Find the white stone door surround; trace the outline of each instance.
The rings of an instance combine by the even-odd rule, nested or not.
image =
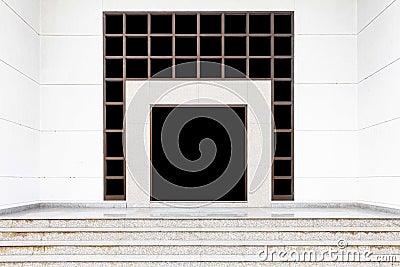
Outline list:
[[[271,94],[271,81],[231,80],[173,80],[151,80],[149,81],[126,81],[126,90],[125,139],[127,203],[129,207],[154,207],[171,206],[187,207],[207,205],[214,207],[269,207],[271,203],[271,162],[273,150],[272,139],[272,129],[273,125],[270,108]],[[157,104],[171,104],[175,105],[186,104],[194,105],[199,104],[247,104],[247,202],[222,202],[218,201],[212,202],[155,202],[150,201],[150,106]]]

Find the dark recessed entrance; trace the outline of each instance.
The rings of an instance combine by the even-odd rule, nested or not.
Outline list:
[[[151,201],[246,201],[246,115],[246,105],[220,106],[188,106],[158,105],[152,107],[151,114]]]

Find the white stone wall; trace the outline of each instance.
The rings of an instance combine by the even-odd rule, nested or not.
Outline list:
[[[102,54],[102,0],[87,0],[83,1],[73,0],[41,0],[41,126],[42,131],[40,157],[41,162],[40,175],[44,177],[42,184],[41,199],[50,201],[54,200],[99,201],[103,199],[103,117]]]
[[[400,103],[400,92],[397,79],[400,73],[400,34],[399,30],[400,20],[400,2],[389,0],[376,1],[370,0],[358,0],[358,113],[359,143],[359,171],[358,188],[360,200],[385,205],[400,205],[400,196],[398,191],[400,187],[400,166],[399,161],[400,141]]]
[[[36,118],[36,128],[42,132],[29,130],[29,136],[37,141],[40,135],[40,152],[35,153],[33,149],[19,148],[19,143],[13,130],[2,131],[2,137],[8,132],[13,132],[12,142],[18,142],[8,153],[0,152],[3,162],[0,176],[22,173],[39,186],[41,190],[10,189],[23,199],[35,191],[33,199],[50,200],[101,201],[103,197],[102,86],[102,11],[151,11],[210,10],[273,11],[290,10],[295,12],[295,144],[295,201],[346,201],[359,200],[357,181],[358,128],[357,121],[357,76],[357,36],[359,36],[358,50],[363,33],[358,34],[357,23],[357,0],[300,0],[210,1],[189,1],[71,0],[40,0],[40,11],[31,7],[35,1],[5,0],[23,19],[1,2],[1,12],[8,12],[9,22],[0,30],[17,34],[21,29],[19,47],[11,40],[7,47],[1,49],[1,59],[31,77],[33,81],[6,65],[2,67],[18,76],[18,81],[24,82],[41,92],[30,98],[25,92],[23,97],[13,96],[17,104],[23,99],[30,103],[41,103],[30,106],[28,115]],[[359,19],[366,26],[380,11],[372,12],[368,6],[363,14],[358,3]],[[0,105],[1,117],[17,120],[18,112]],[[28,52],[26,47],[35,46],[38,51],[40,38],[40,55]],[[26,128],[1,121],[5,128],[17,127],[22,133]],[[12,83],[19,90],[27,90],[28,85]],[[1,178],[2,183],[11,187],[11,178]],[[7,91],[2,88],[0,94],[12,95],[16,90]],[[26,142],[32,146],[39,150],[39,143]],[[23,184],[27,188],[33,188],[26,179]],[[18,202],[7,198],[3,202]],[[2,170],[4,166],[9,166],[10,171]],[[6,155],[15,152],[13,159]],[[7,18],[0,15],[2,22]],[[33,110],[41,114],[35,116]],[[381,7],[372,9],[381,10],[385,5]]]
[[[40,191],[39,187],[40,179],[37,178],[39,174],[39,161],[38,157],[40,136],[39,113],[40,96],[39,75],[40,38],[39,33],[39,20],[40,0],[6,0],[0,2],[0,79],[1,83],[0,88],[0,205],[29,202],[38,199]]]
[[[294,96],[295,134],[294,139],[295,159],[295,201],[317,202],[322,201],[352,201],[357,199],[354,188],[357,175],[356,109],[357,86],[356,73],[356,50],[357,46],[356,17],[356,1],[338,0],[327,1],[309,0],[295,0],[294,4],[295,16],[295,48],[294,52],[295,80]]]

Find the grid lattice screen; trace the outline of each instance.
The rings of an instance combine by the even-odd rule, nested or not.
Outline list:
[[[272,173],[272,200],[293,200],[294,193],[293,182],[293,30],[293,12],[287,12],[164,12],[140,13],[124,12],[104,13],[104,168],[104,199],[109,200],[125,200],[126,193],[125,159],[122,146],[123,120],[125,105],[125,81],[130,80],[145,80],[150,78],[163,79],[242,79],[246,77],[255,80],[272,80],[272,106],[276,126],[275,135],[276,150]],[[186,65],[184,70],[177,65],[193,61],[197,63]],[[209,64],[205,67],[204,61],[220,63],[211,68]],[[231,71],[231,67],[240,71]]]

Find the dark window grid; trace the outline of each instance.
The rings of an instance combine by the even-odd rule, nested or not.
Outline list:
[[[125,35],[129,34],[134,35],[144,35],[148,33],[148,31],[147,27],[148,21],[147,14],[125,14],[125,26],[124,31]]]
[[[106,195],[106,200],[123,200],[125,197],[125,178],[121,179],[105,179],[105,192],[109,193],[107,194]]]
[[[224,24],[223,31],[226,34],[244,34],[248,33],[248,29],[247,24],[248,24],[247,19],[247,13],[243,14],[243,13],[236,14],[232,14],[228,13],[229,14],[224,14],[224,18],[223,23]]]
[[[275,126],[277,130],[292,130],[293,128],[293,116],[290,115],[293,114],[293,105],[290,103],[283,102],[278,102],[274,104],[272,108],[273,110]]]
[[[294,182],[292,178],[279,177],[275,177],[277,178],[272,179],[272,187],[274,191],[275,187],[276,183],[277,183],[283,184],[280,182],[285,182],[283,183],[287,185],[285,186],[291,186],[280,190],[276,190],[279,191],[275,194],[274,192],[273,198],[274,196],[274,200],[294,200],[293,195],[293,191],[294,187],[293,184]],[[290,193],[291,194],[286,194],[286,193]],[[282,193],[284,192],[285,194]]]
[[[160,34],[172,34],[173,25],[173,21],[172,18],[173,13],[168,13],[162,14],[152,13],[154,14],[150,14],[150,29],[149,33]]]
[[[293,37],[293,33],[287,33],[281,34],[273,33],[273,29],[271,29],[271,33],[263,34],[265,33],[248,33],[248,29],[245,37],[254,36],[270,36],[273,41],[273,36],[280,37]],[[273,83],[274,80],[279,81],[293,81],[293,77],[287,78],[278,78],[273,76],[274,75],[273,70],[274,72],[273,63],[274,56],[271,52],[271,77],[270,79]],[[130,80],[125,77],[125,59],[124,62],[124,78],[108,78],[104,77],[105,81],[111,81]],[[203,36],[203,34],[199,34],[199,30],[196,34],[188,34],[176,35],[179,36],[190,36],[197,37],[198,40],[200,36]],[[248,64],[249,58],[257,58],[257,56],[248,56],[248,50],[246,55],[247,65],[247,75],[248,71]],[[291,132],[291,129],[277,129],[276,132]],[[293,58],[293,52],[291,56],[275,56],[275,58]],[[150,35],[141,34],[135,35],[126,34],[126,36],[148,36],[148,39]],[[204,34],[204,36],[220,36],[220,34]],[[226,36],[242,36],[242,34],[226,34]],[[104,36],[121,36],[123,35],[117,34],[107,34]],[[270,12],[272,22],[270,27],[273,28],[273,23],[272,14],[277,12]],[[224,75],[224,68],[222,68],[222,78],[224,78],[223,73]],[[198,20],[201,13],[196,13]],[[222,54],[222,64],[225,58]],[[259,79],[264,80],[263,78],[254,78],[255,80]],[[198,66],[197,71],[198,72],[201,70]],[[292,63],[292,72],[293,74],[293,60]],[[293,94],[293,83],[292,85],[292,96]],[[201,58],[198,54],[196,58]],[[197,78],[200,78],[199,73],[198,73]],[[271,49],[273,53],[272,48],[273,44],[271,44]],[[108,130],[111,131],[119,131],[117,130]],[[168,34],[164,36],[172,36]],[[179,57],[182,58],[189,58],[187,57]],[[248,19],[247,21],[247,28],[248,26]],[[163,36],[161,34],[156,36]],[[277,104],[283,104],[282,103],[274,103]],[[129,79],[132,80],[138,80],[136,79]],[[254,14],[251,11],[250,14]],[[281,199],[280,197],[275,199]],[[150,57],[148,59],[150,62]],[[224,13],[221,15],[224,16]],[[278,12],[279,14],[282,12]],[[150,16],[148,13],[148,17]],[[286,198],[282,199],[285,200]],[[175,76],[172,77],[175,78]],[[293,26],[293,21],[292,24]],[[292,43],[293,45],[293,40]],[[139,57],[134,57],[137,58]],[[264,57],[267,58],[269,57]],[[199,65],[199,60],[198,63]],[[293,47],[292,50],[293,51]]]
[[[293,76],[293,58],[290,57],[286,58],[282,58],[274,57],[274,63],[273,68],[274,66],[273,74],[274,76],[272,77],[281,78],[292,78]]]
[[[279,133],[275,133],[274,136],[274,155],[275,159],[289,159],[291,158],[293,154],[292,147],[292,133],[290,132],[281,132]]]
[[[106,81],[105,84],[105,95],[104,95],[106,103],[109,102],[123,102],[124,98],[124,96],[123,89],[124,91],[123,84],[124,84],[123,81]]]
[[[224,37],[224,56],[247,56],[247,38],[245,37]]]
[[[184,34],[188,35],[189,34],[196,35],[197,33],[197,13],[179,13],[178,14],[174,13],[174,26],[173,30],[175,34]]]
[[[119,130],[123,129],[123,118],[125,110],[125,107],[123,103],[124,102],[120,103],[110,102],[112,103],[107,103],[107,105],[105,105],[105,118],[104,118],[106,129],[115,130]]]
[[[293,96],[292,88],[293,90],[293,85],[291,81],[277,81],[275,80],[273,85],[272,86],[273,90],[272,94],[273,98],[273,103],[274,105],[285,104],[292,104]]]
[[[216,58],[210,58],[207,60],[206,58],[202,59],[199,63],[200,67],[200,72],[199,72],[201,80],[202,79],[222,79],[222,75],[223,69],[224,69],[222,64],[218,66],[216,65],[209,65],[207,68],[206,65],[208,63],[203,64],[200,62],[209,62],[222,63],[222,58],[220,57]]]
[[[120,179],[124,177],[125,175],[125,164],[124,160],[108,159],[110,160],[106,160],[106,178],[109,179]]]
[[[191,57],[193,58],[176,58],[174,69],[174,72],[175,78],[180,79],[185,79],[185,78],[189,79],[193,79],[197,78],[197,60],[196,56],[195,58]],[[186,63],[190,64],[188,65],[180,65]]]
[[[273,29],[275,34],[293,34],[293,14],[289,13],[285,14],[280,13],[276,13],[274,16],[274,29]]]
[[[271,62],[272,80],[272,93],[271,91],[272,108],[274,109],[275,105],[280,103],[274,102],[274,81],[291,81],[291,94],[293,97],[293,59],[292,59],[291,64],[291,72],[292,74],[290,78],[276,78],[274,71],[274,57],[279,58],[294,58],[293,57],[293,36],[292,38],[293,28],[291,34],[274,34],[274,18],[273,20],[274,15],[272,15],[271,32],[273,33],[271,37],[271,52],[272,58]],[[294,164],[293,157],[293,141],[294,137],[293,130],[293,108],[292,108],[290,117],[291,123],[291,129],[275,129],[274,132],[291,133],[291,176],[287,177],[279,177],[274,174],[274,166],[272,166],[272,200],[293,200],[293,190],[294,186],[293,175]],[[291,56],[287,57],[274,56],[274,37],[292,37],[291,44]],[[290,195],[281,195],[275,192],[275,181],[282,178],[289,179],[291,182]],[[292,19],[292,28],[293,26],[293,17]],[[290,104],[294,104],[291,101]],[[283,159],[278,157],[277,157],[279,159]]]
[[[147,36],[141,37],[136,37],[124,36],[124,56],[127,58],[136,58],[147,57],[149,54],[148,45],[149,47],[149,40]]]
[[[197,41],[198,41],[196,37],[189,37],[183,36],[185,37],[179,37],[175,36],[173,39],[173,56],[197,57]]]
[[[274,158],[273,170],[273,174],[275,178],[276,177],[288,179],[292,179],[293,175],[293,166],[291,158],[290,158],[287,160],[282,160]]]
[[[273,14],[271,13],[257,14],[253,13],[249,15],[248,25],[249,29],[248,32],[252,34],[256,34],[268,32],[268,33],[272,33],[272,18]]]
[[[123,20],[124,14],[110,14],[105,17],[104,26],[105,35],[106,34],[112,35],[123,34],[122,29],[123,31]]]

